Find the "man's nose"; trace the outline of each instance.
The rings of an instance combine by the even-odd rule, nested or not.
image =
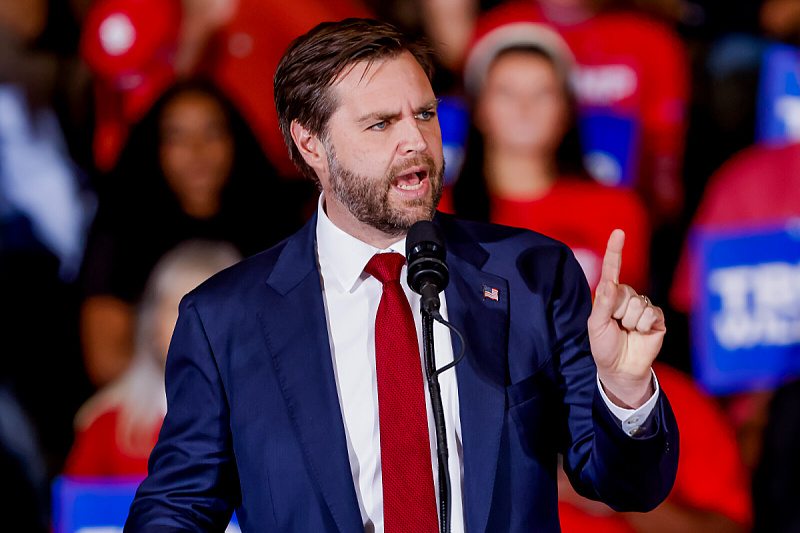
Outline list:
[[[401,121],[402,125],[400,129],[401,137],[398,148],[402,155],[412,152],[424,152],[427,148],[427,142],[415,117],[410,117],[409,119]]]

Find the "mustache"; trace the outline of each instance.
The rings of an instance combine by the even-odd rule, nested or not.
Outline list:
[[[389,170],[388,177],[388,183],[390,184],[394,179],[403,174],[409,169],[414,167],[423,166],[427,167],[427,176],[430,178],[433,174],[437,174],[439,170],[436,166],[434,160],[430,155],[424,154],[419,154],[413,158],[405,161],[401,164],[395,165]]]

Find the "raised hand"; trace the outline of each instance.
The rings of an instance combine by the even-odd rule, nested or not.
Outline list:
[[[663,311],[628,285],[619,284],[619,277],[625,233],[617,228],[610,236],[602,266],[601,278],[597,287],[594,305],[588,321],[588,330],[591,347],[601,383],[610,400],[621,407],[637,408],[644,404],[653,392],[651,380],[651,366],[660,350],[666,330]]]

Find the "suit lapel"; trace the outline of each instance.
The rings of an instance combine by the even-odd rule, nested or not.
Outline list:
[[[507,280],[480,270],[488,258],[488,253],[471,239],[458,237],[458,229],[451,223],[442,223],[446,234],[451,281],[445,291],[449,319],[466,337],[465,359],[456,367],[459,395],[464,462],[464,487],[466,530],[474,532],[485,532],[491,505],[506,406],[505,385],[508,320],[508,285]],[[484,296],[484,288],[497,290],[497,300]],[[453,336],[454,351],[459,349],[458,338]]]
[[[313,476],[340,532],[364,531],[350,469],[347,446],[334,376],[314,241],[316,222],[315,215],[302,230],[288,241],[266,282],[272,289],[266,303],[266,311],[258,313],[283,395]],[[476,532],[485,532],[491,506],[506,404],[505,387],[508,317],[508,284],[506,280],[481,270],[489,255],[482,247],[463,235],[457,225],[438,217],[446,234],[451,281],[445,292],[450,321],[466,335],[466,357],[456,368],[459,394],[464,461],[464,487],[466,530]],[[484,287],[498,290],[498,301],[484,297]],[[453,338],[454,351],[459,349],[458,338]]]
[[[335,381],[315,249],[316,215],[302,230],[288,241],[266,283],[273,289],[263,311],[259,315],[275,370],[293,423],[313,476],[340,532],[364,531],[349,463],[346,440]]]

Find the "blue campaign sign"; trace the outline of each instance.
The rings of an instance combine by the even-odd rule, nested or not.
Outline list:
[[[641,135],[639,123],[634,117],[622,115],[610,109],[599,108],[581,110],[578,127],[580,135],[584,164],[589,174],[596,180],[606,185],[617,187],[633,187],[637,183],[641,153]]]
[[[121,533],[129,512],[129,508],[142,477],[78,477],[60,476],[52,484],[53,533]],[[226,533],[240,533],[235,514]]]
[[[772,387],[800,373],[800,218],[767,225],[721,229],[699,228],[690,235],[690,243],[696,262],[692,285],[695,301],[691,322],[693,368],[696,379],[713,394],[724,394]]]
[[[800,49],[786,44],[775,44],[766,48],[763,55],[757,100],[756,117],[756,141],[770,145],[778,145],[800,140]]]
[[[446,96],[441,98],[437,111],[441,130],[444,156],[446,162],[444,179],[446,186],[451,186],[456,182],[461,171],[465,155],[470,120],[468,106],[465,100],[456,96]]]

